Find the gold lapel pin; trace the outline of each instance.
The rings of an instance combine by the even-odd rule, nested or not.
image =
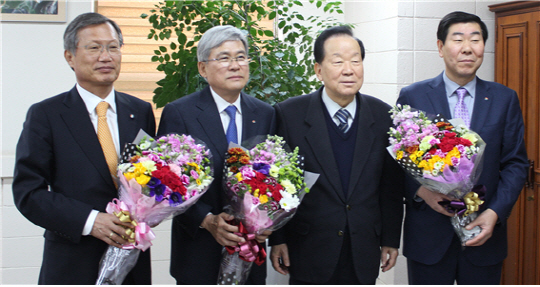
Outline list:
[[[485,99],[487,102],[488,98],[489,97],[485,97],[484,101]]]
[[[252,120],[252,123],[256,123],[256,120]]]

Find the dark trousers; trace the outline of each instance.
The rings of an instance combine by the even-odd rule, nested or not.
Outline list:
[[[369,285],[374,285],[376,279],[372,282],[360,282],[357,275],[356,275],[353,263],[352,250],[350,236],[345,236],[338,263],[330,280],[324,283],[320,282],[307,282],[295,279],[291,275],[289,282],[290,285],[362,285],[360,284]],[[347,229],[345,234],[349,234],[348,229]]]
[[[489,266],[477,266],[472,264],[464,255],[468,247],[462,248],[459,238],[455,235],[449,249],[442,259],[437,263],[433,265],[427,265],[411,260],[407,259],[408,275],[409,285],[453,285],[455,281],[459,285],[499,285],[501,280],[502,262]]]

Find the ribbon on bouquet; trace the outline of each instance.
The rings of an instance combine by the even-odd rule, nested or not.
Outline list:
[[[144,251],[148,249],[152,245],[151,241],[155,239],[155,235],[150,226],[143,222],[138,223],[136,220],[132,220],[128,205],[116,198],[109,202],[106,208],[107,213],[113,214],[119,218],[119,220],[125,223],[130,223],[136,228],[126,228],[126,234],[130,237],[121,236],[131,244],[125,245],[122,248],[127,250],[136,248]]]
[[[459,216],[467,216],[479,210],[480,206],[484,203],[484,200],[486,189],[485,185],[477,185],[468,193],[461,199],[452,201],[446,200],[440,201],[439,204],[443,206],[448,212],[455,213]]]
[[[238,252],[241,259],[248,262],[253,262],[259,266],[263,264],[265,260],[266,256],[266,252],[264,248],[262,248],[261,244],[255,240],[256,235],[249,233],[242,223],[240,221],[237,225],[239,228],[239,232],[235,232],[235,234],[245,239],[245,243],[241,243],[237,246],[226,246],[227,252],[231,255]],[[232,224],[232,221],[228,221],[229,224]]]

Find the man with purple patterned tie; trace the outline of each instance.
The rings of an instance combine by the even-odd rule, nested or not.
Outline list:
[[[518,98],[516,92],[500,84],[482,80],[476,76],[476,72],[481,65],[483,60],[485,42],[488,36],[487,27],[477,15],[461,12],[451,12],[440,21],[437,33],[439,54],[445,62],[445,71],[435,78],[415,83],[402,89],[397,102],[433,114],[440,114],[446,118],[460,118],[474,131],[478,133],[487,144],[484,154],[483,171],[478,182],[487,188],[484,204],[477,219],[467,226],[467,230],[480,225],[482,232],[462,246],[451,225],[449,216],[454,216],[437,203],[450,198],[420,186],[408,177],[406,183],[406,215],[404,229],[404,254],[407,258],[409,283],[414,284],[492,284],[500,284],[502,262],[507,254],[506,221],[525,181],[527,168],[527,157],[524,142],[524,125]]]

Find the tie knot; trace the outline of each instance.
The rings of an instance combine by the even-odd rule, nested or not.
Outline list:
[[[352,117],[351,116],[348,110],[341,108],[335,114],[335,115],[341,123],[347,123],[348,118]]]
[[[109,104],[107,102],[103,101],[102,101],[97,105],[96,110],[96,114],[97,112],[98,117],[102,117],[106,116],[107,108],[108,110]]]
[[[233,105],[229,105],[225,110],[227,114],[228,114],[231,119],[235,118],[236,111],[236,107]]]
[[[461,87],[456,90],[456,94],[457,94],[459,98],[464,98],[464,97],[467,93],[468,92],[465,88]]]

